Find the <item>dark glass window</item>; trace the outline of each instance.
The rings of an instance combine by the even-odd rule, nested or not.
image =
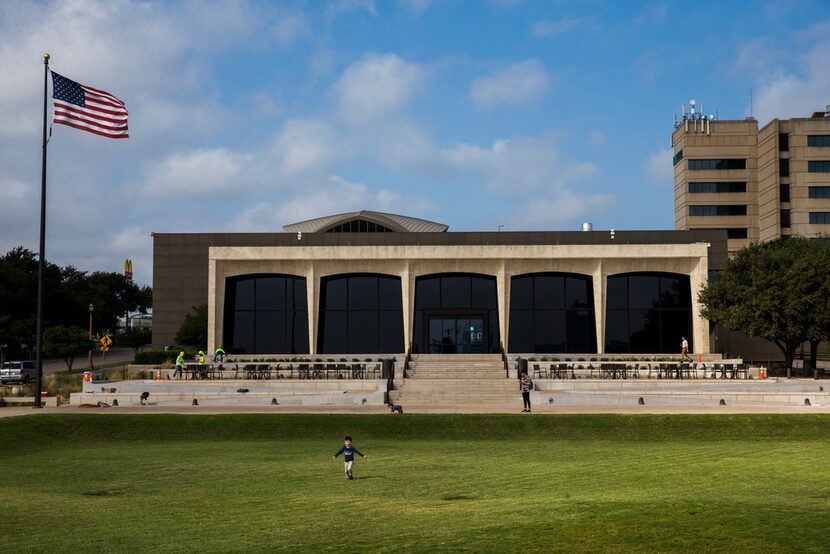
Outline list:
[[[790,185],[786,183],[779,183],[779,192],[780,202],[790,202]]]
[[[786,133],[779,133],[779,151],[789,151],[789,135]]]
[[[747,205],[697,205],[695,206],[689,206],[689,216],[745,216],[747,213]]]
[[[809,224],[830,224],[830,212],[809,212]]]
[[[689,193],[746,193],[746,182],[689,182]]]
[[[510,352],[519,353],[592,353],[597,351],[596,330],[592,282],[591,276],[564,273],[540,273],[512,277],[510,289],[510,307],[508,347]]]
[[[358,232],[362,233],[369,232],[394,232],[394,231],[380,224],[362,219],[356,219],[335,226],[325,231],[330,233],[353,232]]]
[[[318,351],[322,354],[358,354],[403,353],[403,319],[400,277],[372,274],[347,274],[321,278],[318,342]]]
[[[781,209],[780,212],[780,223],[782,228],[790,228],[790,209]]]
[[[727,239],[744,239],[748,238],[748,230],[745,228],[727,228]]]
[[[605,353],[678,353],[682,337],[686,337],[692,351],[692,318],[690,281],[688,276],[668,273],[632,273],[608,277],[606,306]]]
[[[224,346],[228,352],[243,354],[304,354],[309,352],[306,283],[304,278],[284,275],[258,274],[227,278],[225,287]]]
[[[739,170],[746,169],[746,159],[705,159],[691,160],[688,161],[688,170]]]
[[[830,186],[809,186],[808,192],[809,198],[824,199],[830,198]]]
[[[674,154],[673,159],[673,165],[675,165],[683,159],[683,150],[681,149],[676,153]]]
[[[830,135],[808,135],[808,147],[830,147]]]
[[[830,172],[830,161],[808,161],[808,172],[815,173],[823,173]]]
[[[790,168],[789,159],[783,158],[779,160],[779,175],[783,177],[789,176],[790,172]]]
[[[481,322],[481,343],[476,342],[475,347],[486,353],[500,353],[498,310],[498,302],[495,277],[480,275],[458,273],[421,276],[416,279],[415,296],[415,307],[412,352],[416,353],[441,352],[462,352],[460,348],[447,349],[439,339],[445,334],[452,337],[455,345],[464,342],[466,347],[470,342],[468,327],[477,325]],[[435,345],[429,338],[439,338]],[[459,330],[467,332],[459,335]],[[465,318],[470,323],[464,324]],[[431,333],[430,326],[435,327]]]

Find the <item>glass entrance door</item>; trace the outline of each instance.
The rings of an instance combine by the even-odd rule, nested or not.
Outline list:
[[[486,352],[484,321],[484,317],[468,316],[459,317],[445,316],[434,316],[429,318],[428,331],[428,341],[430,353],[452,353],[465,354]]]

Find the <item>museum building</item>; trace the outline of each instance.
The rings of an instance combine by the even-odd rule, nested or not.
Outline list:
[[[154,234],[154,345],[175,344],[175,333],[192,307],[207,304],[209,349],[221,346],[230,353],[275,355],[481,353],[529,354],[558,353],[579,354],[678,353],[681,337],[687,337],[693,352],[710,353],[710,323],[700,315],[697,294],[712,272],[721,269],[727,260],[726,232],[708,230],[662,231],[596,231],[548,232],[448,232],[447,225],[406,216],[361,210],[283,226],[284,233]]]

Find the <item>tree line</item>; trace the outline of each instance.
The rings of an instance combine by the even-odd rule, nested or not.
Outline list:
[[[45,268],[45,283],[44,328],[64,327],[87,330],[89,323],[89,305],[93,304],[93,334],[105,330],[113,331],[117,329],[118,318],[131,311],[147,312],[152,305],[152,290],[149,286],[140,287],[119,273],[98,271],[87,273],[70,265],[62,267],[47,261]],[[0,257],[0,344],[5,344],[7,349],[7,359],[14,357],[30,357],[36,343],[37,291],[38,281],[38,259],[35,253],[21,246],[13,249]]]

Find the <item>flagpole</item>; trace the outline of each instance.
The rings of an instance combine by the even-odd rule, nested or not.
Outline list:
[[[45,230],[46,208],[46,178],[47,156],[47,102],[49,64],[50,54],[44,53],[44,79],[42,166],[41,200],[39,250],[37,318],[36,331],[36,359],[37,373],[34,408],[43,408],[41,398],[43,371],[43,335],[44,301],[45,259]]]

